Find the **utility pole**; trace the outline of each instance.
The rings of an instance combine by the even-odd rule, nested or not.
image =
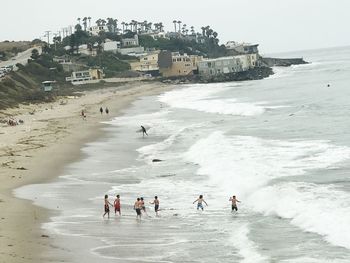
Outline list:
[[[44,36],[47,36],[47,42],[49,46],[50,44],[50,35],[51,31],[45,31],[46,35]]]

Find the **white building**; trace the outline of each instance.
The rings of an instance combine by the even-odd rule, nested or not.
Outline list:
[[[233,41],[228,41],[225,46],[226,46],[227,49],[233,51],[238,54],[257,54],[258,52],[258,44],[253,44],[241,42],[243,43],[241,43]]]
[[[138,36],[136,33],[135,36],[132,38],[126,38],[122,39],[122,46],[123,48],[130,47],[135,47],[139,46],[139,41]]]
[[[106,39],[105,43],[103,45],[103,49],[104,51],[117,52],[121,47],[121,42],[117,41],[113,41],[108,39]]]
[[[224,74],[235,73],[249,70],[257,66],[257,61],[258,57],[257,54],[247,54],[245,55],[231,56],[218,58],[214,59],[208,59],[198,62],[198,71],[201,76],[205,76],[209,77]]]
[[[109,32],[108,28],[105,24],[104,26],[100,25],[101,26],[92,26],[88,28],[88,30],[91,35],[98,36],[100,32]]]

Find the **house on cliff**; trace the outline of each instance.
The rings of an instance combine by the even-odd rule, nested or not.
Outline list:
[[[131,70],[141,72],[146,74],[150,74],[153,76],[157,76],[159,75],[158,56],[160,51],[152,51],[154,52],[149,52],[143,55],[138,58],[138,61],[132,62],[130,64]]]
[[[226,57],[222,57],[214,59],[208,59],[198,62],[198,72],[201,77],[207,78],[224,74],[235,73],[240,72],[247,71],[258,66],[258,54],[247,54],[243,55],[231,56]]]
[[[244,43],[244,42],[241,43],[233,41],[230,41],[226,43],[225,46],[229,54],[233,56],[243,54],[257,54],[259,53],[258,48],[259,45],[257,44]]]
[[[187,76],[192,75],[197,71],[197,66],[199,62],[203,59],[203,57],[194,55],[180,54],[179,52],[161,51],[159,54],[158,64],[159,66],[159,70],[163,77]]]

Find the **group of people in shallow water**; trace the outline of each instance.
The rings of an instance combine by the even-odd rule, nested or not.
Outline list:
[[[108,199],[108,195],[105,195],[104,200],[104,212],[103,216],[104,218],[107,214],[109,219],[110,215],[110,207],[114,207],[114,209],[115,215],[119,214],[120,217],[121,215],[121,208],[120,195],[116,195],[116,200],[115,198],[113,205]],[[145,203],[143,197],[139,197],[141,198],[137,198],[135,202],[133,207],[136,213],[137,217],[137,219],[141,219],[142,214],[146,214],[147,215]],[[197,203],[197,210],[202,209],[200,210],[204,210],[203,203],[207,206],[208,206],[207,202],[204,200],[203,195],[200,195],[193,203],[193,204]],[[231,208],[232,212],[234,211],[238,211],[237,203],[242,201],[238,200],[234,194],[233,196],[229,198],[229,202],[231,202]],[[149,203],[154,205],[154,210],[156,214],[157,217],[158,215],[160,202],[158,198],[158,196],[155,196],[153,201]]]

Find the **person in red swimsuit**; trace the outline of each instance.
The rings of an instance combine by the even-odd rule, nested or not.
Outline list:
[[[120,201],[120,197],[121,196],[117,195],[115,200],[114,202],[115,214],[117,214],[117,211],[121,217],[121,208]]]

